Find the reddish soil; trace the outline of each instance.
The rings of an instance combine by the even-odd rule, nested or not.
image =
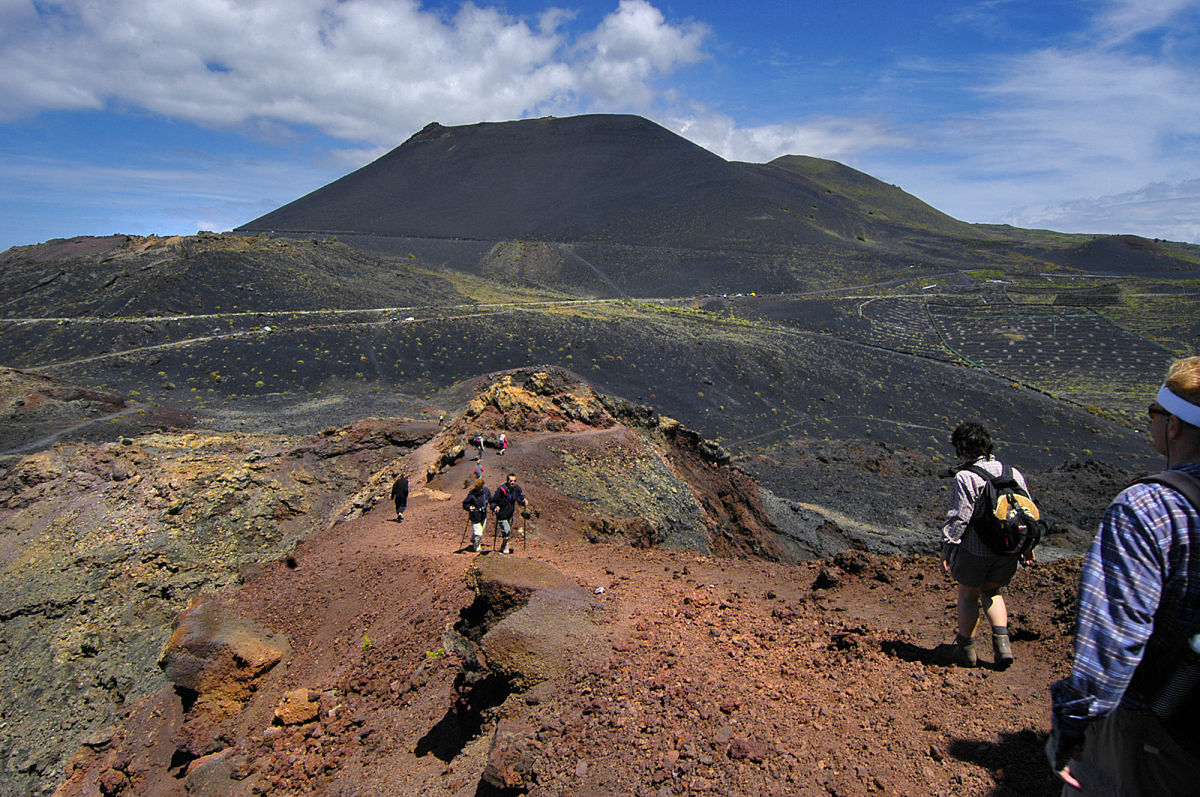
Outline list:
[[[252,573],[232,598],[236,613],[288,637],[291,654],[259,680],[253,696],[232,714],[185,711],[179,696],[167,689],[127,713],[124,725],[91,741],[69,767],[61,795],[111,793],[434,795],[536,794],[1057,795],[1041,750],[1048,721],[1047,685],[1067,670],[1076,563],[1033,566],[1018,573],[1009,598],[1016,664],[1003,672],[991,668],[987,631],[980,631],[981,667],[965,671],[947,664],[945,641],[952,639],[953,589],[931,557],[883,557],[854,553],[801,565],[583,542],[577,510],[537,483],[521,478],[537,515],[508,563],[536,559],[567,575],[593,603],[586,628],[563,629],[567,670],[531,688],[464,676],[460,656],[443,648],[444,630],[468,616],[474,596],[464,577],[478,556],[464,551],[463,483],[475,463],[463,459],[425,487],[416,477],[404,522],[396,522],[386,497],[363,517],[332,527],[300,545],[293,556]],[[317,720],[294,726],[271,724],[284,693],[302,686],[320,695]],[[535,473],[547,449],[527,439],[501,460],[490,450],[483,457],[493,485],[502,466]]]

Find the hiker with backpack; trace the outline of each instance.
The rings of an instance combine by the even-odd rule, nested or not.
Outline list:
[[[515,508],[519,504],[523,509],[523,516],[527,517],[528,503],[522,489],[517,483],[516,475],[511,472],[507,474],[505,483],[496,489],[491,499],[492,506],[495,511],[497,526],[503,536],[503,545],[500,553],[508,554],[512,552],[510,546],[511,526]]]
[[[1072,673],[1051,686],[1053,730],[1046,746],[1047,759],[1066,785],[1063,794],[1172,797],[1198,794],[1200,766],[1200,356],[1174,361],[1148,412],[1155,448],[1167,458],[1167,470],[1142,478],[1120,493],[1109,505],[1081,568]]]
[[[492,497],[490,490],[485,485],[484,480],[481,478],[476,480],[472,488],[461,504],[468,514],[468,519],[472,532],[471,550],[477,553],[481,550],[484,527]]]
[[[1040,523],[1023,476],[1019,471],[1002,464],[993,454],[994,447],[989,431],[978,423],[964,422],[952,432],[951,443],[961,464],[941,474],[954,479],[952,504],[942,529],[941,559],[943,571],[957,582],[957,630],[953,659],[958,666],[973,667],[978,663],[974,639],[981,607],[990,625],[995,667],[1004,669],[1014,662],[1009,634],[1006,602],[1000,591],[1010,583],[1021,561],[1033,561],[1032,549],[1040,538]],[[1012,528],[1005,528],[1009,516],[1014,518]],[[1023,510],[1033,517],[1020,515]]]

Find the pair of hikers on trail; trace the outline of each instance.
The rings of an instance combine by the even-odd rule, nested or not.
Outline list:
[[[463,508],[468,512],[468,518],[472,531],[471,549],[477,553],[481,550],[484,527],[489,509],[495,513],[495,519],[503,541],[500,553],[511,554],[510,540],[512,529],[512,522],[517,504],[523,508],[522,516],[528,517],[528,502],[521,487],[517,483],[516,474],[508,473],[505,482],[492,493],[485,485],[483,479],[478,479],[462,503]]]
[[[476,449],[476,459],[481,461],[484,451],[485,441],[482,434],[477,434],[472,438],[471,443]],[[503,456],[509,447],[509,440],[506,433],[501,432],[497,439],[496,445],[499,449],[498,454]]]

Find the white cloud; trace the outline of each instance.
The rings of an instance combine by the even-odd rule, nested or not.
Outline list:
[[[849,118],[819,118],[800,123],[782,123],[740,128],[733,117],[702,109],[686,116],[668,118],[664,124],[686,138],[727,159],[752,162],[765,162],[786,154],[801,154],[846,161],[851,160],[865,152],[880,148],[904,147],[910,144],[909,140],[870,120]]]
[[[1198,7],[1196,0],[1110,0],[1094,21],[1094,28],[1104,44],[1112,46],[1123,43],[1144,33],[1167,25],[1181,13]]]
[[[705,26],[694,23],[681,27],[669,25],[660,11],[644,0],[621,0],[618,10],[607,17],[596,30],[581,39],[579,50],[584,54],[582,67],[578,72],[579,85],[582,91],[601,102],[624,102],[634,107],[647,107],[657,97],[652,84],[655,76],[672,71],[676,65],[695,63],[704,57],[702,45],[709,32]]]
[[[495,9],[465,3],[454,16],[441,16],[410,0],[270,0],[235,4],[214,0],[164,4],[155,0],[115,0],[104,4],[48,4],[16,3],[0,35],[0,118],[13,118],[50,109],[95,109],[121,105],[214,127],[235,127],[258,119],[314,127],[336,137],[390,147],[429,121],[458,124],[596,107],[601,110],[648,105],[655,97],[654,81],[701,58],[706,29],[696,24],[674,25],[645,0],[625,0],[593,30],[572,43],[560,29],[570,14],[548,10],[531,24]]]
[[[1117,230],[1152,238],[1165,238],[1170,240],[1200,242],[1200,178],[1170,183],[1166,182],[1154,183],[1134,191],[1090,199],[1079,199],[1052,205],[1027,206],[1014,209],[1004,221],[1019,226],[1046,228],[1070,232],[1091,232]]]

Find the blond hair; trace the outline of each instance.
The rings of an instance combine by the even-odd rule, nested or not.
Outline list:
[[[472,491],[478,491],[482,489],[485,485],[485,480],[481,478],[477,479],[472,488]]]
[[[1194,356],[1174,361],[1169,367],[1165,381],[1166,386],[1171,392],[1190,403],[1200,406],[1200,357]]]

